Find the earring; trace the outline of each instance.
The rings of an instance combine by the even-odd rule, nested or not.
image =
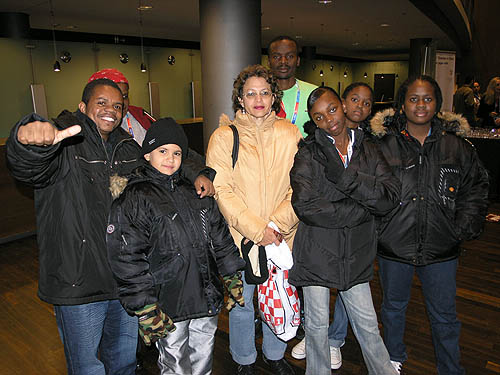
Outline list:
[[[241,109],[242,114],[246,114],[246,111],[244,107],[242,107],[242,111]]]

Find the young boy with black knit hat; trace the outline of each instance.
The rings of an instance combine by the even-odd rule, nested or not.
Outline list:
[[[223,303],[224,294],[220,275],[224,278],[229,297],[226,307],[230,309],[236,303],[243,305],[241,274],[244,264],[230,234],[226,223],[213,198],[199,198],[191,183],[183,179],[179,173],[188,148],[188,140],[182,128],[171,117],[155,121],[147,132],[142,147],[142,154],[146,162],[133,173],[129,179],[115,178],[111,185],[114,196],[120,195],[112,205],[107,232],[108,258],[119,288],[120,301],[128,313],[139,317],[139,332],[147,346],[155,341],[159,351],[158,363],[162,374],[211,374],[217,317]]]

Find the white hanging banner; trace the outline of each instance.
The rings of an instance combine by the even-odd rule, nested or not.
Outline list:
[[[452,111],[453,105],[453,95],[455,91],[455,65],[456,53],[452,51],[436,51],[436,57],[435,78],[441,89],[443,97],[442,111]]]

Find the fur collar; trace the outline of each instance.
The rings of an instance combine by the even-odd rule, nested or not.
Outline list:
[[[455,133],[457,136],[464,137],[470,132],[470,127],[466,119],[462,115],[449,112],[439,112],[436,118],[440,119],[444,131]],[[397,124],[396,125],[394,117],[395,113],[394,109],[390,108],[375,114],[370,122],[371,133],[380,139],[389,132],[389,128],[395,128]]]
[[[116,174],[110,177],[110,186],[109,188],[111,192],[113,199],[114,199],[118,198],[128,184],[128,178],[120,176]]]

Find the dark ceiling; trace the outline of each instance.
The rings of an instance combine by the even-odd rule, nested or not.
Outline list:
[[[455,50],[453,42],[434,24],[408,0],[334,0],[328,4],[321,4],[316,0],[262,0],[262,45],[266,46],[270,39],[277,35],[290,35],[296,37],[301,45],[315,46],[319,54],[371,60],[400,60],[408,58],[410,38],[432,38],[438,49]],[[131,36],[140,36],[138,1],[120,0],[87,0],[83,1],[63,0],[52,0],[56,30]],[[141,0],[141,5],[150,5],[153,9],[142,12],[144,37],[171,39],[189,41],[199,41],[199,23],[198,0]],[[31,0],[0,1],[0,12],[22,12],[30,14],[30,27],[38,29],[52,29],[49,1]]]

